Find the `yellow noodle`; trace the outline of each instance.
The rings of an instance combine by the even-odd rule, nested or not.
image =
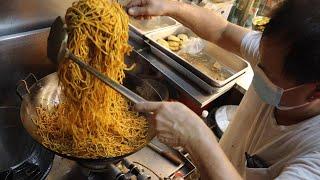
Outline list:
[[[70,60],[67,59],[59,65],[58,74],[63,90],[65,96],[62,103],[49,112],[47,107],[38,107],[37,112],[39,117],[35,122],[38,127],[38,133],[42,138],[45,146],[57,152],[82,158],[92,158],[113,157],[123,155],[134,151],[146,144],[148,124],[145,119],[130,109],[130,103],[119,94],[104,84],[86,71],[82,70]],[[74,2],[67,12],[65,18],[68,30],[68,48],[77,56],[96,69],[117,82],[122,83],[125,76],[124,70],[129,69],[124,62],[124,56],[130,52],[131,48],[128,44],[128,17],[120,5],[114,1],[100,0],[81,0]]]

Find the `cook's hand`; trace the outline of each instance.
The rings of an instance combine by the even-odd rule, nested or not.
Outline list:
[[[180,146],[185,147],[189,141],[194,142],[198,138],[197,134],[195,130],[201,129],[205,125],[201,118],[183,104],[176,102],[148,102],[144,103],[140,103],[136,105],[136,110],[142,112],[153,112],[154,114],[153,120],[158,139],[162,142],[168,145],[175,147]]]
[[[170,6],[172,2],[168,0],[132,0],[132,1],[128,3],[126,7],[128,11],[128,14],[134,17],[147,17],[158,16],[162,16],[167,14],[170,8]]]

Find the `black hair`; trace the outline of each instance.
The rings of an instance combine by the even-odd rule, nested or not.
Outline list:
[[[263,33],[263,37],[277,38],[289,43],[288,50],[284,60],[283,72],[287,75],[295,80],[299,83],[305,83],[320,82],[320,0],[285,0],[272,12],[270,21]]]

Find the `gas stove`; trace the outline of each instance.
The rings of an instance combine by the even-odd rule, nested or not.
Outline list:
[[[107,179],[124,180],[129,180],[134,178],[140,180],[144,180],[151,179],[151,176],[147,173],[140,167],[127,159],[124,159],[116,163],[106,164],[103,169],[98,169],[100,170],[85,167],[82,165],[60,157],[55,157],[55,164],[59,164],[59,167],[55,165],[52,171],[48,177],[49,180],[60,179],[64,179],[69,180],[67,179],[90,180],[103,180]]]
[[[49,173],[53,163],[54,155],[54,154],[45,149],[39,145],[36,145],[36,146],[33,152],[28,159],[27,159],[19,164],[9,168],[10,169],[0,172],[0,179],[3,180],[44,180],[47,176]]]
[[[43,148],[32,139],[23,128],[20,122],[20,114],[19,107],[15,106],[0,106],[0,180],[38,180],[45,179],[49,172],[53,162],[54,154],[47,150]]]
[[[49,180],[71,180],[75,179],[80,180],[100,180],[104,179],[127,180],[135,179],[139,180],[156,179],[172,179],[179,176],[185,178],[191,175],[195,171],[195,167],[187,157],[187,154],[174,150],[160,143],[156,139],[150,142],[158,147],[163,151],[172,152],[181,160],[181,164],[174,163],[171,159],[166,158],[158,152],[148,146],[134,154],[123,159],[117,162],[109,163],[103,165],[99,164],[98,166],[82,164],[59,156],[55,156],[54,162],[51,170],[47,178]]]

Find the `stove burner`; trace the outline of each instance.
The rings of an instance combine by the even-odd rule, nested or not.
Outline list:
[[[18,180],[16,179],[23,180],[27,180],[32,179],[36,180],[41,179],[41,172],[39,166],[28,162],[26,162],[22,164],[22,165],[15,169],[0,173],[0,179],[7,180]]]
[[[47,179],[82,180],[99,180],[105,179],[128,180],[135,179],[139,180],[158,179],[170,179],[177,176],[177,172],[184,177],[189,176],[195,169],[191,161],[183,154],[177,153],[183,162],[183,163],[178,166],[173,163],[147,146],[146,147],[134,154],[122,159],[117,162],[95,161],[76,161],[65,158],[56,155],[53,165],[52,170],[49,175]],[[171,150],[163,144],[160,144],[156,139],[152,141],[165,150]]]
[[[98,162],[100,163],[92,162],[93,163],[89,162],[76,162],[83,168],[91,170],[89,171],[98,172],[103,172],[109,169],[110,169],[110,165],[113,163],[109,162]],[[118,163],[119,161],[117,162],[112,162],[114,163]]]
[[[49,172],[51,168],[53,161],[54,155],[52,152],[45,149],[40,145],[35,142],[26,132],[23,127],[20,121],[20,108],[12,106],[0,106],[0,173],[0,180],[31,180],[45,179]]]
[[[44,180],[47,176],[51,168],[53,162],[54,154],[51,152],[43,148],[39,145],[36,145],[34,151],[30,157],[26,161],[19,165],[12,167],[8,170],[3,172],[0,172],[0,179],[3,180],[31,180],[29,179],[36,180]]]
[[[128,169],[129,173],[137,177],[138,180],[146,180],[151,179],[151,177],[147,175],[133,163],[131,162],[127,159],[123,159],[123,161],[121,163]]]
[[[85,165],[78,162],[73,164],[70,172],[64,176],[63,179],[74,180],[72,179],[83,180],[103,180],[107,179],[122,180],[131,180],[134,176],[134,179],[141,180],[149,180],[150,176],[146,175],[144,172],[131,162],[126,159],[124,159],[116,163],[106,163],[102,167],[100,163],[99,165],[97,166],[90,165],[95,169],[88,168],[88,164]],[[97,169],[98,166],[99,168],[104,167],[101,169]]]
[[[106,177],[111,178],[117,180],[127,180],[126,175],[122,172],[121,172],[119,168],[118,168],[113,164],[109,164],[107,168],[102,172],[96,172],[88,170],[89,172],[88,180],[89,179],[95,180],[102,179],[106,179]]]

